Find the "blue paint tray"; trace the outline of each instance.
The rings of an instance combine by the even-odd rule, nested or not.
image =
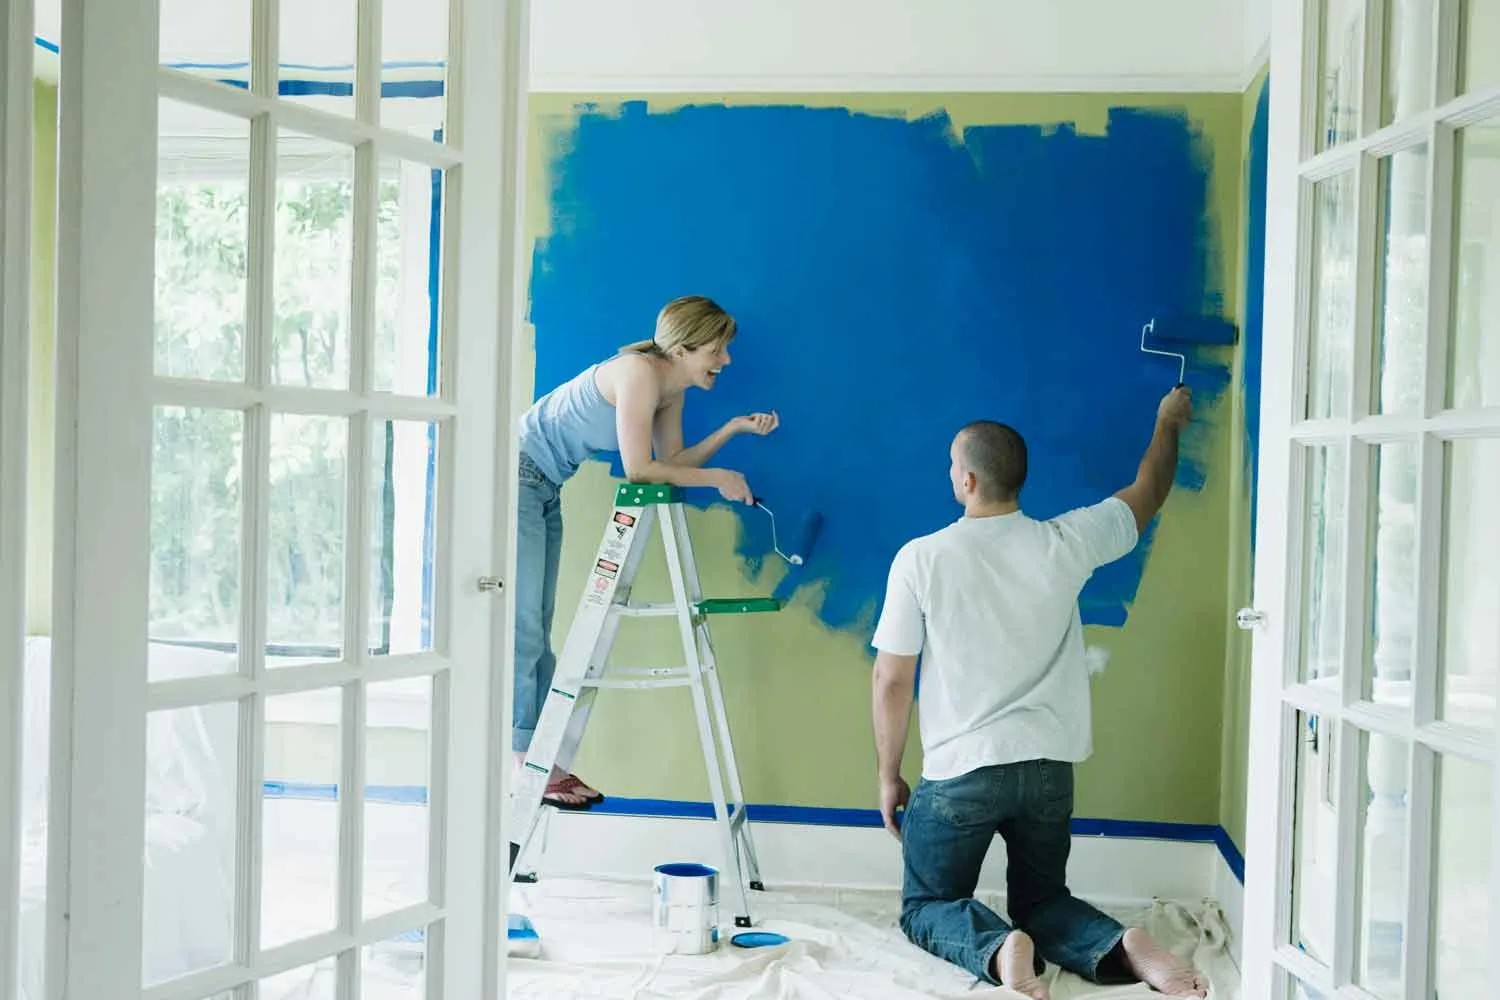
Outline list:
[[[761,931],[756,931],[736,933],[731,939],[731,944],[743,948],[752,948],[774,946],[789,943],[790,939],[778,933]]]

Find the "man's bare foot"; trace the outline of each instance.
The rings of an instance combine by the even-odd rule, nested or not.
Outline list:
[[[1121,944],[1131,970],[1141,980],[1160,993],[1172,996],[1203,998],[1207,996],[1207,981],[1190,966],[1159,946],[1142,928],[1130,928],[1125,931]]]
[[[1005,986],[1033,1000],[1050,1000],[1050,992],[1046,984],[1035,973],[1034,944],[1028,935],[1016,929],[1008,935],[992,960],[994,976]]]

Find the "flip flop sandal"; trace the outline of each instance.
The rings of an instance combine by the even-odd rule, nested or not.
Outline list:
[[[581,795],[592,804],[598,804],[605,801],[605,796],[596,790],[587,787],[576,775],[569,773],[563,783],[569,787],[566,789]]]
[[[558,794],[582,794],[577,791],[577,786],[581,783],[575,778],[570,776],[548,784],[545,790],[542,803],[566,811],[585,811],[591,808],[594,801],[586,796],[581,802],[566,801],[553,797]]]

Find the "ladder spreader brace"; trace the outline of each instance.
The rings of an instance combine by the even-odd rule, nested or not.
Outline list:
[[[569,770],[581,742],[597,691],[605,687],[644,689],[681,686],[690,687],[723,851],[725,875],[733,873],[737,901],[736,926],[751,927],[747,888],[763,891],[707,620],[711,615],[756,613],[780,610],[782,601],[771,597],[703,599],[686,523],[682,489],[667,485],[625,484],[618,487],[614,505],[563,648],[527,756],[511,795],[510,878],[534,882],[535,876],[520,869],[546,808],[542,800],[552,765]],[[632,617],[674,617],[677,623],[687,663],[681,666],[605,670],[622,619]],[[674,601],[662,604],[630,604],[630,591],[654,523],[659,517]]]

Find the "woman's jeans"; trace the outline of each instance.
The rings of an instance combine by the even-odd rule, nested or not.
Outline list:
[[[907,937],[920,947],[967,970],[985,982],[995,983],[990,962],[1013,926],[973,898],[984,859],[997,833],[1005,840],[1007,857],[1007,908],[1015,926],[1032,937],[1038,955],[1093,982],[1135,982],[1115,950],[1123,935],[1122,925],[1071,894],[1066,885],[1074,791],[1073,765],[1061,761],[1036,760],[982,768],[946,781],[919,781],[900,826],[905,870],[900,924]]]
[[[519,465],[517,568],[515,584],[516,613],[513,704],[513,751],[527,751],[555,673],[556,658],[551,641],[562,534],[560,487],[546,478],[532,460],[523,453]]]

